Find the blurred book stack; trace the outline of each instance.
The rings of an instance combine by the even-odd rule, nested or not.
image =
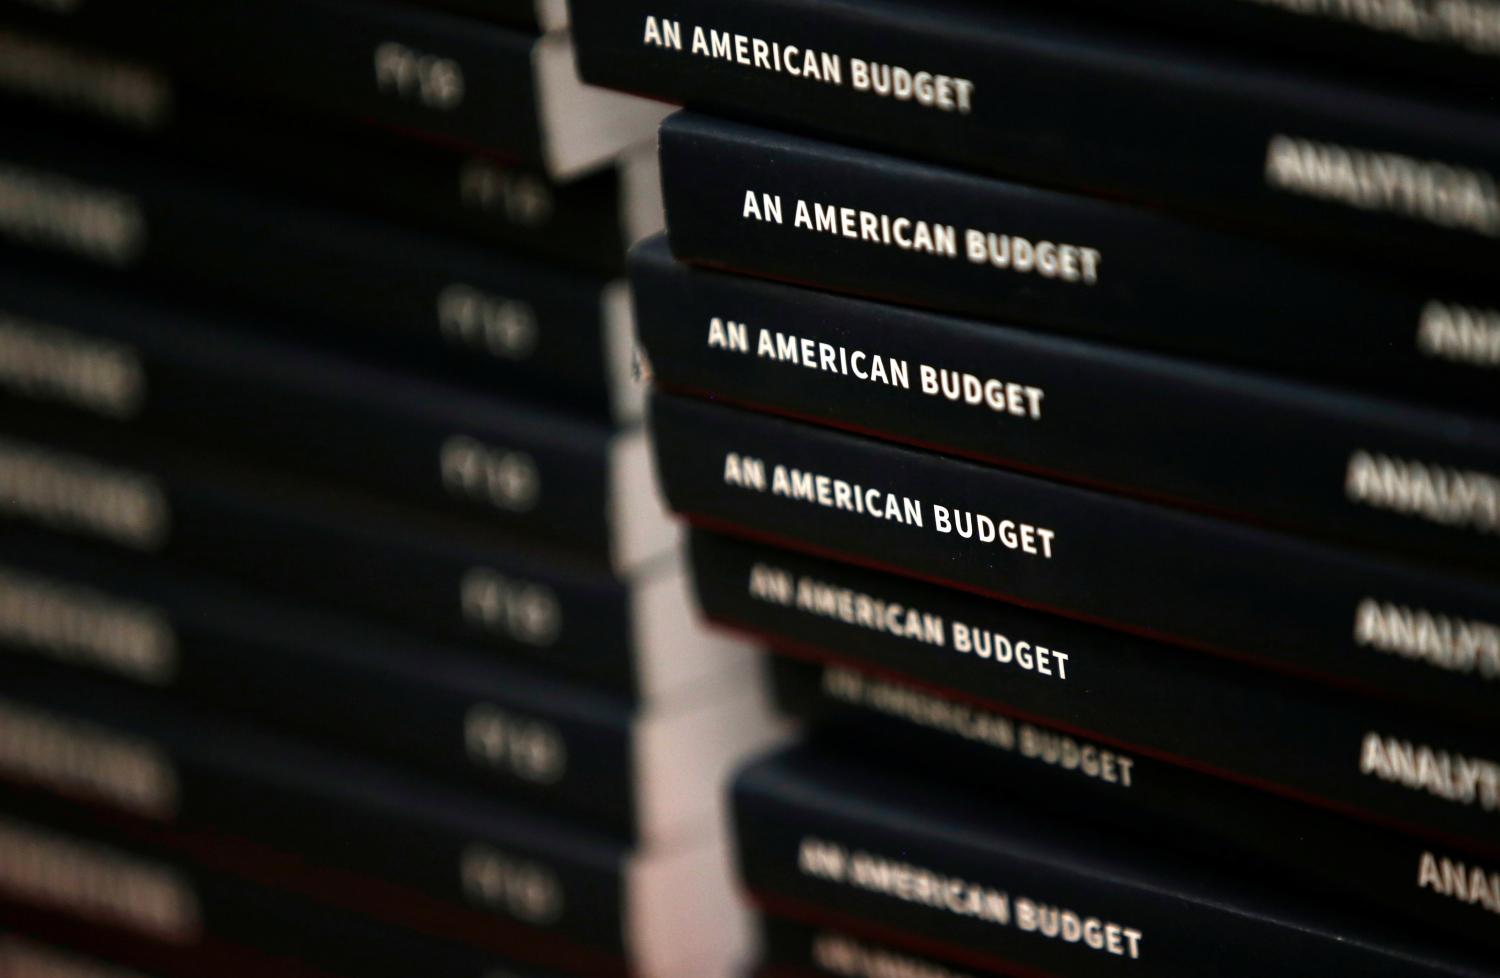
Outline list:
[[[806,743],[751,763],[733,785],[741,881],[764,921],[760,970],[765,976],[1500,975],[1500,327],[1500,5],[1262,3],[981,3],[962,0],[572,0],[572,24],[584,80],[686,106],[659,130],[667,235],[637,247],[630,264],[660,477],[671,507],[691,524],[695,593],[709,620],[767,644],[777,702],[811,730]]]
[[[776,731],[751,660],[705,632],[692,613],[677,533],[658,497],[644,432],[623,266],[626,245],[661,225],[653,136],[661,107],[580,84],[561,4],[487,0],[425,4],[354,0],[9,3],[0,5],[0,792],[0,974],[696,976],[721,973],[744,945],[745,919],[732,891],[719,788],[735,759]]]

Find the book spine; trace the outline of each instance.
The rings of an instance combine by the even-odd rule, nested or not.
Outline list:
[[[633,253],[631,271],[639,334],[658,386],[1076,482],[1347,540],[1493,565],[1497,518],[1474,488],[1499,483],[1500,426],[1255,375],[726,275],[676,263],[659,241]],[[1465,516],[1442,505],[1397,511],[1389,494],[1370,491],[1386,469],[1427,479],[1446,471],[1474,502]]]
[[[128,561],[102,565],[95,555],[54,545],[40,551],[13,541],[0,556],[0,647],[14,660],[54,668],[57,673],[125,680],[140,688],[168,693],[179,701],[206,704],[352,749],[377,752],[451,781],[585,820],[629,839],[637,833],[631,716],[628,702],[548,681],[493,661],[493,655],[432,644],[410,645],[384,632],[216,587],[197,586]]]
[[[61,39],[58,33],[0,26],[0,52],[14,58],[19,68],[0,77],[0,92],[16,101],[14,108],[42,108],[114,127],[117,131],[155,134],[146,145],[215,168],[231,167],[260,181],[274,180],[278,188],[342,202],[362,210],[575,266],[613,274],[621,269],[625,243],[621,217],[626,193],[615,167],[560,184],[535,167],[519,166],[493,153],[463,150],[360,128],[316,125],[297,117],[240,104],[227,108],[223,97],[174,83],[169,73],[159,65]]]
[[[1492,582],[1348,551],[1250,527],[671,395],[657,394],[651,404],[657,442],[673,449],[656,455],[668,504],[691,521],[960,588],[1391,697],[1420,701],[1488,723],[1495,662],[1473,637],[1491,634],[1500,611],[1500,594]],[[1416,646],[1387,626],[1415,619],[1446,623],[1440,634],[1459,641]]]
[[[268,969],[277,970],[274,962],[251,951],[214,957],[217,951],[151,946],[102,931],[89,935],[84,924],[47,917],[0,904],[0,965],[12,978],[38,978],[43,975],[65,978],[190,978],[209,972],[224,978],[252,978]],[[313,973],[305,963],[295,967],[285,966],[278,972],[287,978],[313,978]],[[318,978],[332,978],[326,968],[318,973]]]
[[[1407,74],[1414,81],[1452,86],[1440,94],[1462,98],[1481,94],[1500,78],[1500,14],[1491,2],[1469,5],[1470,16],[1453,16],[1459,9],[1436,5],[1411,6],[1394,18],[1387,11],[1355,5],[1218,2],[1205,4],[1187,0],[1155,0],[1149,3],[1129,3],[1118,0],[1083,0],[1086,6],[1180,30],[1186,28],[1216,40],[1229,39],[1295,52],[1320,67],[1350,67],[1389,85],[1391,71]]]
[[[13,68],[0,78],[0,91],[6,100],[7,111],[42,108],[50,112],[61,112],[108,124],[123,132],[154,133],[164,131],[171,125],[181,94],[166,71],[141,59],[113,56],[98,48],[64,41],[53,31],[32,29],[11,19],[14,11],[6,10],[6,22],[0,28],[0,52]]]
[[[662,174],[672,251],[680,259],[798,283],[990,319],[1353,384],[1359,387],[1495,409],[1493,358],[1476,347],[1471,358],[1449,343],[1465,310],[1492,309],[1494,297],[1462,287],[1429,286],[1191,224],[1156,211],[1035,188],[681,112],[664,123],[660,133]],[[1493,313],[1475,312],[1474,322],[1483,324]]]
[[[234,450],[323,478],[604,560],[617,556],[610,518],[612,495],[631,489],[615,483],[613,435],[608,426],[522,403],[412,378],[231,326],[112,296],[101,297],[66,281],[30,273],[0,271],[0,353],[11,367],[0,369],[0,395],[81,421],[97,420],[119,430],[182,436],[209,446],[223,446],[226,433],[234,432]]]
[[[124,955],[115,947],[103,947],[102,942],[74,941],[52,934],[30,931],[0,905],[0,968],[15,978],[34,978],[41,975],[54,975],[58,978],[131,978],[135,975],[150,975],[154,978],[191,978],[202,971],[189,972],[178,966],[187,962],[146,961]],[[231,965],[215,971],[226,978],[243,978],[245,972]]]
[[[927,978],[997,978],[999,973],[951,965],[926,956],[895,949],[876,941],[867,940],[837,929],[807,926],[785,919],[762,915],[760,919],[762,958],[755,974],[759,978],[880,978],[891,975],[921,975]]]
[[[871,790],[842,795],[812,777],[830,764],[789,766],[773,758],[741,771],[733,790],[739,873],[764,910],[819,926],[841,927],[969,967],[1084,978],[1141,973],[1180,978],[1207,973],[1242,976],[1299,972],[1394,976],[1479,975],[1482,971],[1355,938],[1323,921],[1305,918],[1313,905],[1290,899],[1271,914],[1232,893],[1217,898],[1222,879],[1200,868],[1189,893],[1163,886],[1136,866],[1120,868],[1132,840],[1077,828],[1065,836],[1062,822],[1044,834],[1002,819],[988,829],[956,833],[941,814],[914,806],[927,803],[920,780],[899,787],[881,780],[884,795]],[[933,802],[960,803],[943,792]],[[992,805],[1004,813],[1006,801],[994,798]]]
[[[220,110],[180,111],[167,146],[209,165],[221,164],[228,156],[262,179],[269,174],[287,187],[346,202],[361,210],[573,266],[613,275],[621,269],[626,243],[622,219],[625,191],[615,167],[560,184],[536,168],[516,165],[492,153],[463,151],[416,141],[354,131],[331,133],[304,123],[258,116],[248,126],[242,112],[229,119]],[[391,194],[390,186],[401,186],[401,194]]]
[[[0,238],[33,252],[59,256],[192,296],[218,292],[245,301],[251,309],[298,317],[277,327],[286,334],[355,343],[374,356],[457,373],[602,412],[610,403],[610,335],[608,283],[598,276],[505,256],[373,220],[317,209],[223,184],[187,168],[168,174],[146,156],[70,135],[63,141],[38,129],[7,130],[0,153],[0,189],[28,206],[0,213]]]
[[[144,555],[171,564],[213,572],[290,597],[381,619],[419,634],[511,653],[553,672],[635,696],[635,627],[630,588],[603,569],[431,525],[409,511],[364,504],[269,479],[265,474],[216,466],[217,475],[204,475],[161,459],[149,464],[117,447],[108,451],[75,430],[34,427],[23,436],[9,418],[0,441],[0,515],[19,533],[56,533],[112,553]]]
[[[483,18],[531,31],[542,31],[566,27],[566,9],[559,0],[417,0],[424,5]]]
[[[177,955],[222,960],[250,975],[266,973],[247,966],[247,960],[261,962],[277,973],[398,976],[414,973],[473,978],[518,966],[527,975],[535,969],[616,976],[629,974],[621,957],[533,934],[495,949],[511,931],[489,915],[466,914],[445,905],[425,902],[403,889],[366,883],[359,890],[345,886],[342,896],[360,901],[357,907],[344,906],[324,892],[306,893],[236,874],[237,860],[201,844],[191,856],[172,850],[170,841],[141,827],[89,817],[80,811],[13,793],[0,803],[0,847],[11,866],[23,867],[0,882],[0,913],[32,935],[84,934],[150,960],[178,961]],[[305,873],[304,882],[326,888],[351,882]],[[279,863],[262,852],[259,872],[268,872]],[[117,882],[115,887],[88,886],[90,879]],[[288,960],[299,962],[300,967],[285,973]]]
[[[7,667],[5,693],[0,695],[0,722],[10,734],[0,773],[14,791],[77,806],[184,856],[193,856],[196,837],[225,850],[238,875],[309,891],[286,865],[270,866],[262,877],[252,854],[261,848],[288,859],[400,888],[493,923],[496,930],[573,941],[614,954],[622,953],[625,848],[605,837],[560,829],[560,823],[505,809],[413,779],[393,778],[352,758],[303,749],[293,742],[183,713],[112,688],[84,686],[75,679],[54,682]],[[78,758],[91,758],[103,766],[90,775],[73,765]],[[228,853],[242,845],[241,861]]]
[[[1081,732],[1168,761],[1424,834],[1496,852],[1495,830],[1500,798],[1483,799],[1484,790],[1441,797],[1386,778],[1385,747],[1415,744],[1432,756],[1469,757],[1493,772],[1491,739],[1432,716],[1330,691],[1104,629],[902,579],[708,535],[694,535],[693,559],[698,600],[711,620],[755,635],[805,659],[877,670],[1003,713]],[[867,706],[856,688],[847,695],[851,703]],[[1162,711],[1164,691],[1170,691],[1171,710]]]
[[[1091,30],[1074,19],[1011,8],[939,16],[913,2],[838,7],[799,0],[676,0],[670,3],[576,0],[574,34],[585,81],[651,95],[693,107],[1029,182],[1145,202],[1318,238],[1337,250],[1397,265],[1492,280],[1500,216],[1500,140],[1490,114],[1335,82],[1313,74],[1121,30]],[[1165,250],[1143,239],[1135,246],[1160,263]],[[1122,260],[1118,252],[1106,256],[1104,273]],[[1059,112],[1067,117],[1067,138],[1058,136]],[[823,203],[850,203],[836,194]]]
[[[344,0],[273,0],[269,2],[204,4],[173,0],[167,4],[130,3],[80,4],[51,12],[44,23],[117,50],[158,60],[190,85],[292,105],[299,109],[492,150],[531,164],[544,158],[533,61],[536,37],[526,32],[393,2],[363,3]],[[310,35],[325,39],[311,46],[299,40]]]
[[[877,736],[910,766],[951,770],[981,790],[1038,799],[1049,809],[1149,838],[1170,839],[1172,847],[1260,874],[1271,868],[1277,876],[1447,933],[1461,940],[1495,945],[1494,915],[1481,895],[1445,886],[1443,876],[1494,880],[1494,853],[1477,857],[1461,847],[1355,821],[1340,811],[1326,811],[1301,803],[1312,794],[1294,793],[1297,800],[1211,778],[1148,755],[1093,740],[973,705],[970,699],[933,695],[920,687],[839,665],[816,665],[777,657],[771,666],[778,706],[830,736],[857,743]],[[1213,726],[1199,723],[1194,732],[1212,737]],[[1279,719],[1292,713],[1268,710]]]

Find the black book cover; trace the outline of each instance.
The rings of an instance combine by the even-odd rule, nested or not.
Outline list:
[[[802,658],[875,670],[1011,716],[1058,726],[1181,765],[1471,848],[1500,855],[1496,826],[1500,816],[1500,767],[1495,736],[1455,723],[1449,714],[1403,709],[1124,634],[947,589],[720,537],[697,534],[692,551],[698,600],[711,620],[748,633]],[[1424,763],[1444,769],[1425,782],[1417,774]],[[845,699],[864,704],[857,689]]]
[[[1500,620],[1500,587],[1492,580],[1336,547],[1213,518],[677,396],[657,393],[651,401],[657,443],[673,447],[656,455],[669,505],[692,521],[804,551],[818,552],[1325,681],[1427,704],[1492,724],[1495,621]]]
[[[26,12],[0,11],[0,54],[9,69],[0,79],[0,88],[8,112],[30,111],[42,105],[49,110],[108,123],[118,131],[142,134],[159,132],[172,126],[183,95],[167,72],[159,66],[138,58],[113,54],[98,46],[60,38],[54,29],[25,22]]]
[[[342,964],[356,974],[384,972],[330,959],[315,968],[308,959],[313,955],[300,954],[296,959],[284,956],[271,946],[275,941],[251,948],[209,938],[187,947],[158,944],[84,924],[79,921],[0,903],[0,972],[11,978],[199,978],[207,973],[228,978],[260,978],[271,973],[281,978],[324,978],[352,972],[331,970],[333,965]],[[319,928],[315,937],[303,939],[303,947],[312,942],[326,950],[337,941],[358,942],[361,936],[359,929]],[[423,973],[480,978],[486,964],[497,966],[503,962],[480,962],[481,971],[470,970],[457,960],[451,966],[433,960]],[[505,962],[504,973],[524,978],[558,974]],[[282,938],[280,944],[294,943]]]
[[[800,0],[572,0],[573,28],[585,80],[709,110],[1034,183],[1196,211],[1241,223],[1275,228],[1400,265],[1467,271],[1489,282],[1500,247],[1500,129],[1493,114],[1327,79],[1294,68],[1085,20],[1075,14],[959,0],[925,4],[909,0],[832,4]],[[912,217],[904,193],[884,202]],[[1105,272],[1123,258],[1106,253]],[[1156,252],[1158,243],[1140,240],[1139,249]]]
[[[318,896],[322,888],[299,878],[306,873],[376,882],[446,906],[473,927],[475,914],[493,924],[492,950],[529,936],[590,947],[602,954],[625,956],[630,914],[641,911],[626,906],[630,853],[620,842],[535,813],[396,773],[351,755],[331,753],[186,710],[173,710],[113,687],[38,676],[7,662],[0,702],[0,725],[8,729],[0,771],[14,793],[35,793],[76,804],[189,858],[200,847],[225,850],[238,875]],[[359,895],[349,894],[346,906],[358,910]],[[257,849],[280,858],[256,859]]]
[[[240,186],[189,163],[163,161],[121,143],[50,127],[17,125],[0,134],[0,189],[26,205],[0,213],[0,238],[32,253],[61,256],[119,276],[119,281],[211,306],[225,297],[266,313],[284,333],[354,343],[375,356],[492,383],[498,381],[599,413],[613,411],[628,358],[628,311],[623,291],[599,276],[450,239]]]
[[[694,779],[722,769],[765,737],[770,721],[760,696],[744,696],[749,661],[721,659],[716,672],[659,701],[638,703],[522,668],[485,649],[425,639],[298,607],[221,582],[198,581],[146,567],[139,561],[108,561],[54,539],[28,546],[12,538],[0,547],[0,652],[61,674],[109,677],[277,729],[377,756],[423,774],[588,823],[647,847],[676,843],[702,828],[716,800]]]
[[[1496,410],[1494,375],[1500,332],[1493,277],[1476,288],[1431,284],[1188,223],[1145,208],[1036,188],[682,112],[668,119],[661,128],[661,166],[671,247],[678,259],[876,298],[1141,346]]]
[[[287,730],[304,733],[537,805],[571,812],[629,835],[634,831],[630,702],[527,672],[478,649],[426,641],[245,593],[227,584],[191,581],[122,561],[109,562],[49,539],[42,547],[11,540],[0,546],[0,645],[16,659],[53,663],[83,673],[116,678]]]
[[[801,289],[682,265],[658,239],[634,251],[631,272],[638,330],[654,381],[662,387],[1168,503],[1328,535],[1370,547],[1383,546],[1493,565],[1500,554],[1500,425],[1234,370]]]
[[[118,55],[47,32],[0,24],[0,57],[11,59],[16,69],[0,76],[0,91],[18,111],[44,109],[85,121],[108,124],[116,133],[140,133],[143,144],[222,171],[238,173],[324,205],[331,202],[580,267],[612,272],[621,267],[626,238],[640,231],[630,185],[622,178],[631,165],[612,166],[562,185],[537,168],[517,165],[496,154],[462,149],[362,127],[316,120],[175,83],[170,73],[152,63]]]
[[[351,755],[327,752],[188,710],[169,710],[118,689],[5,668],[0,723],[6,731],[0,769],[13,794],[66,802],[85,817],[164,852],[268,886],[283,887],[363,914],[381,913],[382,918],[417,930],[428,914],[446,912],[452,940],[542,963],[562,963],[565,953],[622,959],[630,973],[659,974],[729,958],[741,936],[721,833],[702,832],[680,845],[641,850],[562,820],[397,773]],[[690,880],[694,899],[683,900],[681,886]]]
[[[1414,941],[1406,932],[1306,898],[1291,887],[1262,887],[1138,845],[1125,837],[1026,810],[1012,800],[961,792],[927,779],[886,773],[846,752],[800,748],[759,760],[740,772],[733,790],[741,878],[764,909],[810,923],[878,933],[884,941],[983,969],[1014,966],[1039,975],[1098,976],[1145,973],[1170,978],[1211,974],[1225,976],[1352,974],[1368,976],[1493,975],[1478,959],[1445,948],[1441,941]]]
[[[1491,0],[1390,5],[1290,0],[1208,0],[1081,0],[1079,5],[1120,17],[1149,22],[1178,35],[1234,44],[1241,50],[1250,42],[1271,51],[1283,51],[1308,69],[1326,72],[1353,70],[1373,84],[1391,86],[1396,73],[1408,75],[1400,87],[1431,85],[1433,98],[1461,97],[1484,105],[1500,81],[1500,7]]]
[[[191,116],[180,114],[177,126],[156,144],[165,150],[215,167],[234,167],[320,205],[338,201],[343,206],[572,267],[613,274],[620,270],[628,241],[639,229],[627,219],[636,211],[625,162],[563,184],[553,181],[538,169],[518,166],[486,152],[463,152],[447,146],[242,110],[230,114],[220,105]]]
[[[625,573],[669,551],[676,537],[656,499],[644,433],[638,426],[626,429],[531,403],[519,391],[501,388],[492,393],[416,377],[355,358],[266,335],[255,320],[196,316],[30,269],[0,269],[0,404],[107,426],[114,431],[165,436],[414,505],[601,560]]]
[[[567,10],[562,0],[409,0],[419,5],[448,10],[528,29],[541,31],[561,29],[567,26]]]
[[[1017,975],[1014,971],[997,972],[953,965],[913,952],[895,949],[876,940],[868,940],[834,928],[809,926],[787,919],[762,914],[758,918],[761,954],[754,973],[755,978],[897,978],[996,978],[1000,975]]]
[[[201,971],[186,971],[184,965],[158,960],[146,962],[104,947],[104,942],[84,939],[71,941],[59,935],[34,933],[14,920],[14,914],[0,906],[0,972],[15,978],[36,978],[43,975],[53,975],[57,978],[139,978],[148,974],[154,978],[195,978]],[[232,963],[224,962],[213,973],[240,978],[246,973]],[[300,977],[301,972],[289,971],[287,978]],[[199,968],[209,967],[206,961]]]
[[[450,639],[518,655],[550,672],[648,699],[693,674],[692,667],[714,653],[690,648],[702,644],[687,626],[685,584],[672,566],[654,566],[624,581],[596,562],[536,548],[378,501],[338,493],[208,457],[187,461],[167,446],[115,438],[106,446],[97,430],[27,422],[11,412],[0,440],[0,515],[16,533],[57,533],[110,553],[142,555],[184,568],[212,572],[288,597],[397,624],[420,635]]]
[[[182,835],[175,840],[195,850],[188,856],[165,840],[170,834],[90,815],[75,807],[12,791],[0,801],[0,847],[8,873],[0,878],[0,920],[35,938],[86,943],[113,951],[137,967],[182,968],[189,964],[245,978],[273,974],[304,978],[370,974],[400,978],[415,973],[472,978],[498,973],[629,975],[620,955],[535,934],[499,947],[509,929],[492,914],[458,910],[445,903],[423,900],[407,889],[324,871],[262,851],[219,847]],[[248,864],[260,872],[294,872],[319,893],[309,894],[248,878],[235,871]],[[359,899],[357,910],[339,905],[334,895]]]
[[[1496,885],[1500,882],[1493,849],[1481,857],[1458,846],[1355,821],[1342,810],[1324,810],[1304,804],[1301,791],[1282,798],[1260,789],[1265,782],[1236,785],[1105,741],[986,709],[958,693],[940,696],[906,682],[839,665],[815,665],[777,657],[770,666],[781,707],[842,742],[890,744],[893,766],[949,773],[968,788],[1025,800],[1041,809],[1125,831],[1177,851],[1185,851],[1253,878],[1283,880],[1471,943],[1495,946]],[[1282,769],[1316,768],[1316,760],[1299,761],[1321,720],[1313,716],[1302,729],[1302,744],[1280,760]],[[1163,710],[1191,705],[1195,691],[1189,683]],[[1216,730],[1200,718],[1195,732],[1212,740]],[[1218,725],[1242,724],[1242,719],[1226,708]],[[1247,683],[1244,699],[1255,700],[1259,690]],[[1278,733],[1274,728],[1262,740],[1269,750]],[[1267,728],[1282,719],[1273,712]]]
[[[184,0],[49,5],[44,12],[22,0],[6,0],[5,5],[19,21],[164,66],[185,87],[206,89],[344,122],[359,122],[447,143],[488,150],[543,169],[556,179],[571,179],[607,163],[615,154],[646,134],[661,114],[657,106],[584,86],[577,79],[572,47],[566,34],[545,35],[417,5],[375,0],[251,0],[207,4]]]

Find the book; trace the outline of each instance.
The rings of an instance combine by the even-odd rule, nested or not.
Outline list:
[[[1363,86],[1242,54],[1044,8],[948,0],[938,4],[898,0],[832,5],[803,0],[676,0],[670,3],[572,0],[572,29],[584,80],[705,110],[1041,185],[1137,201],[1321,243],[1323,248],[1389,265],[1467,273],[1489,283],[1500,244],[1500,132],[1492,106],[1480,109]],[[915,219],[907,189],[882,203]],[[1162,260],[1162,243],[1138,239],[1134,247]],[[1105,274],[1123,255],[1106,254]],[[853,204],[835,193],[821,203]],[[989,230],[1024,232],[1009,223]]]
[[[134,561],[107,561],[49,539],[43,548],[12,541],[0,548],[0,661],[30,663],[53,674],[120,681],[168,703],[190,703],[275,730],[372,756],[447,783],[577,820],[644,847],[661,847],[691,837],[718,814],[718,796],[701,785],[725,781],[728,765],[778,730],[750,676],[752,662],[724,650],[717,672],[643,702],[564,682],[475,648],[423,639],[246,592],[229,584],[161,573]]]
[[[1255,778],[1242,785],[1206,775],[1213,767],[1188,759],[1186,768],[1148,750],[1144,754],[1110,730],[1099,739],[1077,725],[1047,725],[1000,706],[1000,713],[984,707],[980,698],[838,664],[815,664],[777,655],[770,666],[780,706],[830,739],[856,746],[876,742],[892,745],[887,760],[893,768],[936,772],[973,790],[1022,799],[1042,810],[1090,823],[1224,866],[1245,877],[1295,882],[1298,886],[1470,944],[1495,946],[1493,884],[1498,879],[1492,832],[1472,848],[1457,840],[1403,831],[1354,819],[1344,807],[1317,808],[1317,792],[1277,794]],[[1156,708],[1165,712],[1192,703],[1195,690],[1191,684]],[[1224,709],[1223,724],[1238,723],[1231,695],[1214,701]],[[1211,724],[1198,724],[1198,732],[1212,741],[1216,733]],[[1282,768],[1296,767],[1301,751],[1282,758]],[[1255,699],[1260,691],[1248,683],[1244,698]]]
[[[0,818],[0,824],[11,831],[3,839],[41,857],[47,869],[58,869],[67,858],[89,871],[102,871],[137,888],[135,895],[158,902],[180,898],[196,900],[195,912],[208,923],[186,939],[162,938],[145,914],[131,914],[122,896],[91,897],[83,887],[61,887],[46,896],[32,879],[23,884],[32,902],[9,898],[0,885],[0,935],[0,962],[17,970],[4,972],[12,978],[197,978],[206,972],[231,978],[262,978],[269,973],[290,978],[327,978],[373,974],[400,978],[400,968],[448,978],[478,978],[498,972],[520,978],[554,978],[567,972],[518,962],[512,957],[471,951],[450,942],[429,939],[297,898],[296,894],[257,887],[205,871],[189,870],[83,837],[49,831],[45,823]]]
[[[626,244],[662,227],[654,145],[623,150],[615,164],[562,184],[538,169],[514,164],[492,153],[464,150],[362,127],[331,124],[174,84],[171,74],[151,63],[122,57],[41,32],[0,25],[0,53],[12,70],[0,73],[0,94],[15,102],[13,109],[65,113],[78,121],[106,124],[118,133],[139,133],[144,148],[273,187],[318,205],[333,203],[578,267],[616,273],[621,268]]]
[[[350,755],[333,753],[184,710],[169,711],[111,688],[86,686],[79,680],[53,682],[10,668],[0,705],[0,724],[9,729],[0,770],[14,794],[64,802],[80,812],[79,826],[92,817],[161,853],[398,924],[417,930],[427,916],[447,908],[452,917],[451,940],[548,964],[547,945],[567,945],[599,958],[622,958],[630,971],[651,974],[730,953],[739,919],[721,836],[714,830],[666,850],[631,850],[604,836],[477,795],[456,793]],[[691,883],[697,898],[688,907],[672,897],[673,889]]]
[[[180,85],[249,98],[316,117],[363,123],[492,152],[541,168],[556,180],[568,180],[607,164],[620,151],[648,136],[664,111],[656,104],[583,85],[578,79],[572,47],[566,32],[541,35],[439,10],[381,0],[247,0],[235,3],[118,3],[38,7],[24,0],[5,0],[17,21],[163,66]],[[324,39],[318,46],[301,42],[310,35]],[[234,44],[211,43],[232,36]]]
[[[1491,973],[1483,958],[1305,896],[1294,887],[1262,885],[1135,843],[1131,839],[1029,810],[1010,798],[978,796],[917,775],[895,775],[858,756],[825,748],[793,748],[753,762],[738,775],[733,789],[740,877],[763,910],[817,926],[841,928],[968,967],[1087,978],[1119,974],[1256,976],[1265,974],[1480,975]]]
[[[568,19],[566,6],[563,0],[414,0],[417,4],[445,9],[540,31],[560,30],[566,28]]]
[[[0,877],[0,917],[32,937],[99,945],[139,967],[184,968],[204,965],[246,978],[273,973],[305,978],[369,974],[396,977],[414,972],[463,978],[516,971],[523,975],[593,974],[622,977],[633,973],[620,955],[536,936],[501,949],[491,949],[503,929],[493,914],[463,913],[396,887],[307,871],[304,880],[365,898],[363,907],[350,909],[324,899],[234,875],[219,852],[202,845],[192,860],[124,825],[94,818],[77,809],[12,792],[0,804],[0,846],[8,873]],[[263,867],[276,865],[269,853],[260,852]]]
[[[888,978],[895,975],[929,978],[973,978],[978,975],[993,976],[1001,973],[949,965],[919,954],[892,948],[874,940],[867,940],[833,928],[807,926],[787,919],[761,914],[757,919],[761,952],[753,974],[758,978]],[[1007,969],[1003,974],[1018,974]]]
[[[1360,544],[1491,566],[1496,557],[1490,506],[1465,507],[1458,499],[1483,497],[1485,485],[1500,492],[1500,426],[1486,420],[1217,366],[811,291],[675,263],[662,240],[634,251],[631,272],[639,335],[654,383],[665,388],[1072,482]],[[1434,490],[1418,499],[1417,484]]]
[[[10,539],[70,539],[100,553],[138,557],[191,572],[209,572],[298,601],[391,623],[418,637],[447,639],[516,657],[548,672],[648,700],[700,682],[722,669],[721,645],[705,640],[695,625],[682,569],[672,560],[657,561],[622,579],[600,563],[533,547],[422,513],[205,457],[189,461],[166,445],[102,441],[97,431],[24,423],[11,411],[0,426],[0,518]]]
[[[1489,651],[1500,606],[1500,588],[1492,578],[1380,556],[806,425],[664,393],[651,399],[657,443],[673,448],[656,456],[669,506],[699,526],[866,565],[1330,683],[1428,706],[1490,726],[1495,662]]]
[[[656,500],[645,431],[530,402],[523,391],[494,385],[489,391],[426,378],[279,336],[253,319],[207,318],[37,270],[0,268],[0,405],[108,428],[112,432],[164,437],[178,444],[205,447],[394,500],[605,560],[623,572],[645,564],[673,548],[676,532]],[[585,361],[590,351],[575,339],[572,354]],[[640,392],[616,391],[618,401],[641,400]],[[608,354],[596,346],[593,352],[601,372]],[[636,381],[617,375],[612,381],[638,389]]]
[[[51,975],[57,978],[146,978],[142,974],[119,966],[120,962],[103,960],[74,948],[68,948],[33,939],[30,935],[0,930],[0,972],[15,978],[39,978],[44,975]],[[184,975],[182,971],[166,971],[159,974]]]
[[[24,915],[0,907],[0,927],[8,917],[18,920],[11,932],[0,928],[0,966],[10,978],[193,978],[207,971],[230,978],[252,978],[255,967],[275,968],[272,962],[249,955],[224,954],[214,960],[207,955],[165,948],[143,951],[121,947],[121,941],[81,933],[76,924],[71,934],[67,928],[40,922],[38,915]],[[276,972],[290,978],[312,978],[311,969],[290,963]],[[47,930],[46,934],[35,933],[30,929]]]
[[[181,94],[166,71],[145,61],[113,55],[99,48],[70,42],[13,21],[10,10],[0,28],[0,85],[8,110],[37,106],[106,122],[127,132],[154,132],[170,126]]]
[[[1359,72],[1370,84],[1399,89],[1428,85],[1435,100],[1447,97],[1470,98],[1482,104],[1485,95],[1500,78],[1500,6],[1491,0],[1390,6],[1280,0],[1219,0],[1205,4],[1187,0],[1155,0],[1149,3],[1127,3],[1116,0],[1085,0],[1084,5],[1096,11],[1152,23],[1173,31],[1219,42],[1252,43],[1294,58],[1310,70]]]
[[[472,383],[502,383],[578,410],[629,419],[639,399],[628,382],[630,322],[625,286],[602,276],[485,248],[252,189],[124,146],[24,125],[0,137],[0,191],[17,206],[0,209],[0,241],[16,245],[19,255],[70,259],[73,269],[98,274],[106,284],[136,288],[218,316],[226,299],[289,336],[357,346],[362,354]]]
[[[1183,222],[1161,211],[1037,188],[683,112],[661,126],[661,162],[671,248],[678,259],[832,290],[1135,346],[1236,363],[1414,398],[1431,398],[1495,411],[1493,281],[1471,289],[1394,274]]]
[[[1390,705],[1086,624],[846,565],[705,534],[695,536],[692,551],[697,598],[709,619],[830,670],[847,665],[914,684],[978,708],[1100,739],[1135,752],[1430,837],[1499,855],[1495,827],[1500,814],[1500,771],[1493,734],[1440,713]],[[879,699],[829,682],[819,695],[872,710]],[[1424,765],[1433,766],[1430,779],[1417,774]],[[893,711],[904,701],[892,696]]]

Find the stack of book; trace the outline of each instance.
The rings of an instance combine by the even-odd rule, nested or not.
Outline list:
[[[716,785],[777,727],[745,659],[695,622],[674,528],[656,494],[632,366],[623,252],[661,210],[649,140],[661,108],[579,83],[559,4],[484,0],[436,5],[357,0],[6,2],[0,21],[0,749],[0,973],[7,975],[699,975],[719,971],[748,928],[734,892]]]
[[[631,266],[661,479],[672,508],[689,520],[696,595],[709,620],[768,643],[778,703],[815,731],[809,743],[752,763],[733,785],[741,879],[764,919],[764,975],[1470,976],[1500,974],[1500,281],[1500,126],[1495,3],[1419,4],[1382,16],[1388,5],[1207,2],[1055,5],[947,0],[573,0],[572,17],[584,80],[687,106],[659,130],[667,238],[640,246]]]

